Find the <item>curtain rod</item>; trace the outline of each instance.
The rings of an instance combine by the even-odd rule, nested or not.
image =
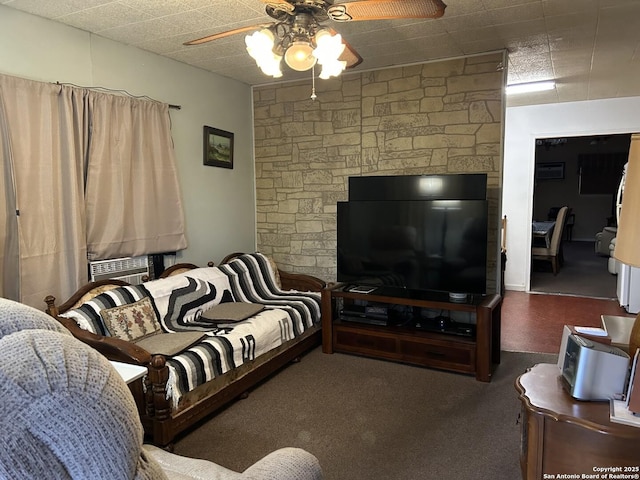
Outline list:
[[[121,93],[133,98],[140,99],[145,99],[156,102],[158,101],[146,95],[142,95],[138,96],[132,94],[125,90],[119,89],[113,89],[105,87],[90,87],[78,85],[71,83],[65,83],[56,81],[56,85],[61,85],[70,86],[78,88],[111,92]],[[174,104],[168,104],[168,109],[173,109],[180,110],[182,106]]]

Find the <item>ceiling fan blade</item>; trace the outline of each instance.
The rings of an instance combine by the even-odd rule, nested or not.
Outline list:
[[[339,58],[340,61],[346,61],[346,68],[352,68],[358,66],[363,60],[361,56],[346,42],[343,42],[346,47],[342,54]]]
[[[362,0],[346,3],[340,3],[330,6],[327,11],[328,15],[332,20],[340,22],[374,20],[409,18],[437,18],[443,16],[446,5],[440,0]]]
[[[362,58],[352,46],[342,37],[342,42],[345,46],[345,48],[338,60],[342,61],[346,61],[346,68],[352,68],[358,66],[363,60]],[[337,33],[334,29],[326,27],[325,28],[330,31],[331,35],[336,35]]]
[[[183,44],[191,46],[194,45],[198,45],[209,42],[215,40],[242,33],[270,27],[274,23],[269,23],[265,24],[259,24],[251,26],[243,27],[211,35],[197,39],[186,42]]]

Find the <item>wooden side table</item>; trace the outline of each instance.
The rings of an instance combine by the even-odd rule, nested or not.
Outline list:
[[[575,400],[562,387],[559,368],[554,364],[538,364],[519,377],[515,383],[522,405],[521,469],[524,480],[571,478],[640,478],[640,428],[609,422],[609,402],[588,402]],[[632,475],[628,477],[612,477],[611,473]]]
[[[126,383],[129,384],[142,377],[147,373],[147,368],[142,366],[114,361],[109,361]]]

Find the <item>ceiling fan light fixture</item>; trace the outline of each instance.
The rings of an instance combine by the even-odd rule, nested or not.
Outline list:
[[[336,61],[342,54],[344,52],[345,46],[342,41],[342,38],[340,34],[331,35],[329,31],[325,29],[321,29],[315,36],[316,47],[313,52],[313,54],[318,60],[322,64],[326,62]]]
[[[343,42],[342,37],[331,28],[320,27],[327,19],[339,22],[357,22],[377,20],[434,18],[442,17],[446,6],[441,0],[261,0],[265,7],[265,13],[273,19],[268,23],[263,23],[235,28],[186,42],[185,45],[198,45],[242,33],[253,32],[245,37],[247,51],[264,73],[276,77],[281,77],[281,63],[282,57],[291,69],[302,72],[310,70],[317,64],[322,66],[321,78],[337,76],[346,68],[353,68],[362,63],[363,59],[348,42]]]
[[[317,46],[312,54],[318,59],[318,63],[322,66],[322,70],[319,76],[322,79],[327,79],[333,76],[338,77],[346,67],[346,61],[340,61],[339,59],[345,49],[345,45],[340,34],[332,35],[328,29],[322,29],[315,35],[315,42]]]
[[[294,41],[290,44],[285,53],[284,58],[287,65],[294,70],[299,71],[306,71],[310,69],[315,65],[317,60],[313,53],[313,46],[307,41],[301,41]]]
[[[335,77],[339,76],[346,67],[346,61],[335,60],[335,61],[328,62],[322,63],[322,69],[320,75],[319,73],[319,78],[323,79],[327,79],[331,77]]]
[[[282,57],[271,53],[271,57],[264,57],[260,62],[256,62],[258,66],[264,74],[276,78],[282,77],[281,63]]]
[[[255,60],[257,65],[262,71],[266,75],[278,78],[282,76],[282,72],[280,66],[282,56],[274,53],[275,39],[273,32],[269,29],[265,28],[257,31],[252,34],[245,37],[245,42],[247,51],[251,57]]]
[[[254,33],[245,37],[246,50],[250,55],[253,58],[257,61],[265,55],[272,52],[275,42],[275,37],[272,31],[266,28],[254,32]]]

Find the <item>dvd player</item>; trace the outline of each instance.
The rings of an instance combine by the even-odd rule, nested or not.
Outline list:
[[[378,318],[366,316],[353,316],[341,313],[339,317],[340,321],[359,323],[367,324],[371,325],[386,326],[387,324],[387,318]]]
[[[386,311],[385,312],[381,311],[370,311],[366,310],[362,311],[349,309],[344,309],[340,311],[340,316],[357,317],[366,317],[378,319],[387,321],[388,315]]]

